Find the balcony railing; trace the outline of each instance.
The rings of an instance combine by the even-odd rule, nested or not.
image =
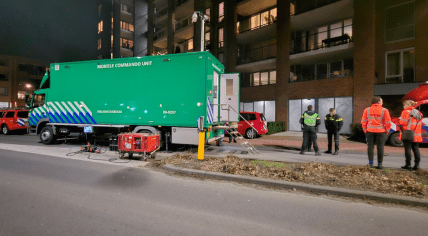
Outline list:
[[[271,17],[267,22],[267,23],[260,25],[251,25],[251,18],[249,18],[245,20],[239,22],[239,27],[237,31],[237,34],[243,33],[249,31],[254,30],[267,26],[276,22],[277,21],[277,17]]]
[[[293,0],[295,1],[291,1],[291,15],[297,15],[302,13],[310,11],[339,1],[341,0],[311,0],[299,1]],[[293,13],[294,10],[294,14]]]
[[[276,58],[277,46],[276,44],[271,44],[271,45],[253,49],[251,50],[240,53],[237,64],[239,65],[268,59],[275,58]]]
[[[189,1],[190,0],[175,0],[176,7],[177,7]]]
[[[343,31],[344,28],[351,28],[351,32],[345,33],[341,35],[335,37],[327,38],[328,31],[321,32],[313,34],[310,34],[305,37],[296,37],[292,39],[292,44],[290,53],[291,55],[306,52],[337,46],[347,44],[353,42],[352,31],[352,25],[346,25],[346,26],[331,30],[337,30],[341,29],[343,33],[348,31]]]
[[[167,28],[166,28],[164,29],[163,29],[159,31],[154,33],[154,39],[155,41],[163,37],[165,37],[168,31],[167,32]]]
[[[175,25],[175,30],[177,31],[188,26],[192,24],[192,20],[191,17],[178,21]]]
[[[163,8],[155,12],[157,13],[155,15],[156,19],[161,17],[167,14],[168,12],[168,8],[167,6]]]

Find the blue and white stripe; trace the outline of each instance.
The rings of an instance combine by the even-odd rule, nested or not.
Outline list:
[[[20,118],[17,120],[18,125],[21,126],[25,126],[25,124],[27,120],[28,119],[24,119]]]
[[[49,118],[49,122],[54,123],[82,124],[98,124],[92,116],[92,112],[87,106],[84,102],[80,101],[80,103],[76,101],[70,102],[72,101],[53,101],[48,103],[41,107],[35,108],[30,115],[29,120],[29,125],[37,125],[38,121],[43,118]]]
[[[207,97],[207,122],[208,124],[212,124],[213,122],[213,107],[211,102],[210,97]]]

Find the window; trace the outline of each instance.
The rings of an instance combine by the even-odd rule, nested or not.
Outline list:
[[[250,77],[249,86],[257,86],[262,85],[275,84],[276,82],[276,71],[274,70],[272,71],[254,72],[250,74]]]
[[[331,62],[330,65],[330,78],[337,77],[343,75],[342,70],[342,61],[339,61],[335,62]]]
[[[11,112],[7,112],[4,118],[14,118],[15,114],[15,111],[9,111]]]
[[[344,20],[344,34],[347,34],[351,39],[352,37],[352,19],[347,19],[349,20]]]
[[[253,86],[259,86],[260,84],[260,74],[258,71],[257,73],[253,73]]]
[[[220,2],[222,3],[219,3],[219,17],[218,22],[222,22],[224,18],[224,2]]]
[[[191,39],[189,39],[188,42],[188,50],[193,50],[193,38]]]
[[[322,40],[327,39],[328,37],[327,33],[328,29],[328,26],[325,26],[317,28],[318,37],[317,38],[317,46],[321,46],[322,44]]]
[[[276,71],[271,71],[270,74],[269,80],[269,84],[276,84]]]
[[[111,17],[111,18],[111,28],[113,31],[114,21],[113,17]]]
[[[224,47],[224,28],[220,28],[219,31],[219,42],[218,47],[220,48]]]
[[[327,78],[328,74],[327,69],[327,64],[317,64],[317,77],[318,79],[323,78]]]
[[[33,100],[33,106],[35,107],[39,107],[44,105],[45,103],[45,94],[36,94]]]
[[[251,19],[251,27],[252,31],[254,29],[256,29],[260,27],[260,15],[254,15],[256,16],[252,16]]]
[[[260,14],[261,20],[261,24],[259,25],[263,26],[268,24],[270,20],[269,17],[269,11],[267,11]]]
[[[0,74],[0,81],[8,81],[8,78],[6,74]]]
[[[98,39],[98,50],[102,49],[101,48],[101,39]]]
[[[294,2],[290,2],[290,16],[294,16],[295,14],[295,3]]]
[[[414,49],[406,49],[404,50],[391,52],[387,52],[385,60],[386,60],[385,66],[386,72],[386,83],[395,83],[410,82],[414,82],[415,74],[414,76],[415,66],[415,53]]]
[[[411,39],[415,37],[415,1],[410,2],[390,7],[385,10],[385,21],[386,25],[385,38],[386,42],[391,42],[401,40]]]
[[[338,37],[342,35],[342,22],[338,22],[340,23],[331,24],[330,27],[330,38]]]
[[[113,48],[113,35],[111,35],[111,48]]]
[[[210,41],[210,32],[206,32],[208,33],[205,33],[205,41],[208,42]]]
[[[131,49],[132,51],[133,47],[133,40],[129,40],[127,39],[121,38],[121,47],[129,49]]]
[[[103,5],[99,5],[98,8],[98,15],[101,16],[102,6]]]
[[[270,19],[269,23],[272,23],[277,20],[277,8],[273,8],[275,9],[271,9],[270,12]]]
[[[262,72],[260,75],[260,85],[265,85],[269,84],[269,72]]]
[[[0,96],[8,96],[8,88],[6,87],[0,87]]]
[[[417,107],[417,108],[423,115],[423,117],[427,117],[428,115],[428,104],[422,104]]]
[[[17,117],[22,118],[28,118],[29,112],[27,111],[18,111],[17,116]]]
[[[103,30],[103,21],[100,21],[98,24],[98,34],[102,32]]]
[[[121,21],[120,20],[120,25],[121,29],[124,29],[129,31],[134,32],[134,26],[133,24]]]

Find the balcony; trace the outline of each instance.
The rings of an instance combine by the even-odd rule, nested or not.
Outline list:
[[[166,48],[167,44],[167,36],[168,32],[167,28],[166,28],[154,33],[154,39],[154,43],[153,43],[155,47],[162,48]]]
[[[124,29],[121,29],[120,33],[120,37],[123,38],[133,40],[134,34],[134,32]]]
[[[133,57],[133,50],[128,48],[122,47],[120,47],[120,53],[122,57]]]
[[[277,5],[277,0],[266,0],[262,1],[258,0],[244,0],[237,3],[237,14],[238,14],[242,16],[249,16],[257,13],[265,9],[267,9]]]
[[[352,18],[354,14],[353,0],[316,0],[320,3],[314,5],[310,5],[308,7],[300,8],[296,4],[295,10],[295,14],[290,20],[291,28],[293,31],[305,29],[312,28],[316,27],[322,24],[328,23],[343,19]],[[313,0],[309,2],[317,2]]]
[[[166,6],[159,10],[156,10],[155,16],[155,20],[154,22],[155,24],[159,24],[167,20],[168,16],[168,6]]]
[[[271,8],[273,9],[268,9],[260,13],[247,18],[247,19],[243,20],[238,23],[237,39],[238,43],[243,44],[254,44],[261,41],[265,41],[276,37],[277,8]]]
[[[248,51],[240,52],[237,63],[237,70],[241,72],[248,72],[260,70],[272,69],[276,67],[276,62],[277,44],[272,44],[270,45],[253,49]]]
[[[175,15],[176,19],[180,20],[184,18],[190,17],[193,14],[194,10],[194,0],[176,0],[176,4]]]

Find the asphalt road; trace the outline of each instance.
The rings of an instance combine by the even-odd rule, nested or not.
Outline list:
[[[168,235],[425,235],[428,228],[428,214],[408,209],[374,205],[290,192],[266,189],[226,182],[179,177],[144,168],[134,168],[19,152],[0,150],[0,235]]]

